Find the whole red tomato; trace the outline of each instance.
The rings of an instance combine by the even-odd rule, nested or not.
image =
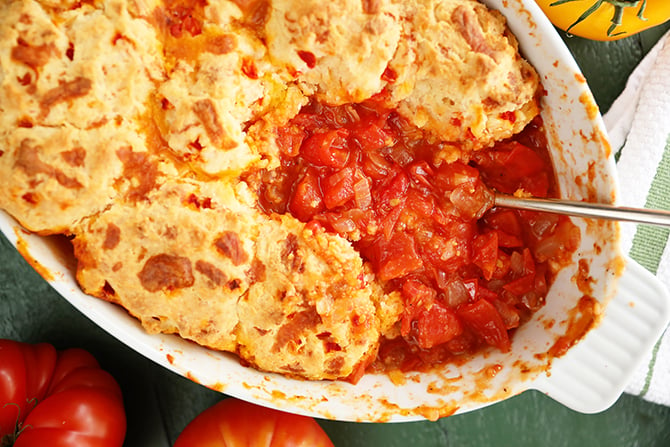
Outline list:
[[[205,410],[189,423],[179,436],[173,447],[244,447],[248,446],[271,447],[333,447],[332,443],[324,431],[313,418],[283,412],[267,408],[236,399],[230,398],[222,401]]]
[[[58,353],[52,345],[44,343],[32,345],[0,338],[0,446],[29,447],[117,447],[122,446],[126,430],[126,420],[120,387],[112,376],[101,368],[91,353],[80,349],[69,349]]]

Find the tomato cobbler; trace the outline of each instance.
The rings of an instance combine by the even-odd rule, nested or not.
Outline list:
[[[293,377],[357,381],[367,370],[418,370],[483,349],[509,350],[514,330],[543,305],[549,282],[579,241],[579,230],[566,218],[494,208],[492,190],[548,197],[557,193],[539,111],[541,87],[537,73],[522,57],[502,15],[474,0],[87,0],[83,1],[19,0],[0,3],[0,206],[33,233],[66,235],[73,244],[79,284],[86,293],[121,305],[150,332],[173,333],[211,348],[235,353],[248,366]]]

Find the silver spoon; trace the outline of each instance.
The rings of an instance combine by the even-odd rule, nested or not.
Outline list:
[[[547,212],[581,217],[601,219],[622,221],[670,227],[670,212],[666,211],[613,206],[608,204],[594,203],[557,199],[527,198],[495,193],[494,200],[494,205],[500,207]]]

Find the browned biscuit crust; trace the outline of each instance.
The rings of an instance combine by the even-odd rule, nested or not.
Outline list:
[[[254,209],[253,199],[241,184],[236,192],[230,185],[175,180],[166,183],[139,202],[117,203],[76,229],[75,253],[79,261],[78,279],[85,292],[119,303],[136,316],[148,331],[174,333],[216,349],[236,352],[258,368],[314,379],[348,377],[362,361],[368,361],[375,356],[380,325],[375,306],[381,299],[379,289],[367,286],[367,275],[359,255],[342,239],[322,232],[314,233],[295,220],[286,216],[267,216]]]

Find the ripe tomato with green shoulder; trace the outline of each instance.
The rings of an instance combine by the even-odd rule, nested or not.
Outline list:
[[[670,19],[670,1],[666,0],[536,0],[536,2],[555,26],[571,34],[589,39],[605,41],[616,40],[630,36],[665,22]]]
[[[115,379],[107,372],[101,368],[95,358],[87,351],[80,349],[69,349],[58,352],[50,343],[28,344],[0,338],[0,446],[29,447],[47,446],[52,447],[120,447],[123,443],[126,431],[126,419],[121,390]]]
[[[313,418],[284,412],[260,406],[233,398],[227,398],[208,408],[193,419],[180,434],[173,447],[235,447],[252,446],[275,447],[333,447],[332,443],[328,436]]]

